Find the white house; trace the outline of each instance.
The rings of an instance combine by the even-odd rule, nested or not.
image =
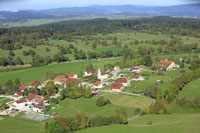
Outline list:
[[[114,92],[121,92],[124,88],[122,84],[120,83],[112,83],[111,87],[110,85],[110,90]]]
[[[102,81],[108,78],[108,74],[107,74],[103,72],[102,73],[99,67],[98,72],[97,78]]]
[[[165,60],[161,60],[158,64],[159,67],[167,70],[171,70],[177,68],[179,68],[179,65],[175,64],[174,62]]]
[[[34,105],[32,108],[32,109],[34,112],[38,112],[41,113],[43,111],[44,107],[44,105],[42,104],[36,104],[38,105]]]
[[[20,99],[22,100],[18,100],[13,103],[14,106],[18,108],[26,105],[24,104],[27,104],[27,101],[24,99]]]
[[[86,77],[93,75],[93,72],[91,71],[86,71],[84,75]]]
[[[93,84],[93,88],[103,88],[103,85],[101,81],[99,81]]]
[[[15,97],[22,98],[23,95],[22,92],[16,92],[12,95]]]
[[[72,78],[77,79],[78,77],[78,75],[74,73],[70,73],[69,75],[68,73],[68,78]]]
[[[125,87],[130,85],[130,81],[126,78],[119,78],[114,82],[119,83],[120,83]]]

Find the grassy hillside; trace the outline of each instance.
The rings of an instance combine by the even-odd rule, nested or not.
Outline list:
[[[137,33],[131,32],[133,33],[112,33],[105,35],[100,34],[94,35],[90,35],[89,37],[94,39],[87,40],[89,39],[86,39],[88,42],[87,46],[85,41],[79,38],[86,38],[86,36],[80,36],[72,42],[70,42],[62,40],[51,40],[50,38],[49,43],[54,45],[52,46],[39,46],[36,48],[32,48],[28,46],[23,46],[23,48],[19,50],[14,50],[15,58],[18,56],[26,63],[31,63],[33,57],[29,56],[25,56],[22,54],[23,50],[27,51],[31,49],[35,51],[38,54],[42,56],[46,56],[48,55],[52,57],[52,56],[58,52],[59,52],[58,45],[67,47],[70,45],[68,44],[73,44],[79,50],[83,50],[84,52],[91,51],[96,51],[100,52],[109,51],[111,50],[115,56],[119,51],[124,51],[124,47],[126,44],[129,48],[134,50],[135,54],[137,54],[139,46],[140,47],[148,47],[157,48],[161,46],[162,45],[155,45],[148,43],[141,43],[141,41],[152,40],[158,41],[159,40],[164,40],[168,42],[171,40],[170,36],[168,35],[161,34],[157,35],[144,33],[140,33],[136,32]],[[198,38],[190,37],[186,36],[174,35],[174,37],[179,38],[184,44],[188,44],[200,41]],[[0,49],[0,57],[8,57],[9,55],[9,51]],[[112,44],[112,39],[116,37],[117,38],[117,42],[121,42],[121,46],[116,46]],[[74,60],[73,54],[68,54],[64,56],[68,56],[71,60]],[[106,41],[107,45],[108,46],[103,46],[99,44],[99,42],[103,44],[102,41]],[[92,47],[92,44],[96,44],[97,46],[94,50]],[[139,41],[139,44],[135,45],[134,44],[135,40]],[[48,53],[45,49],[47,48],[51,49]],[[95,41],[98,40],[97,42]]]
[[[187,132],[194,133],[198,133],[200,130],[199,124],[198,124],[200,121],[200,115],[199,113],[193,114],[182,114],[162,115],[149,115],[138,118],[134,120],[131,120],[128,125],[114,125],[102,127],[93,128],[89,128],[84,130],[78,131],[78,133],[94,133],[92,132],[99,133],[103,133],[101,132],[108,133],[114,132],[117,133],[133,132],[142,133],[161,133],[159,132],[166,133],[189,133]],[[148,122],[152,121],[152,125],[147,125]]]
[[[78,73],[78,74],[82,71],[83,73],[84,69],[81,67],[87,66],[85,65],[94,64],[92,65],[96,68],[100,67],[103,68],[104,64],[113,63],[118,61],[121,59],[114,59],[110,60],[96,61],[78,62],[69,63],[57,64],[53,64],[43,67],[36,68],[32,68],[24,70],[13,71],[7,72],[2,72],[0,75],[0,84],[4,84],[6,82],[10,79],[20,78],[21,83],[25,83],[28,84],[32,82],[34,80],[38,80],[42,82],[46,80],[44,78],[42,75],[47,72],[51,71],[52,72],[71,72]]]
[[[188,84],[180,91],[179,96],[182,97],[186,96],[193,99],[194,98],[200,95],[200,79],[196,79],[198,80],[193,81]]]

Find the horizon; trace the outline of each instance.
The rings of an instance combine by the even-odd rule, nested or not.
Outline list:
[[[69,2],[62,0],[58,2],[54,2],[53,0],[47,1],[49,0],[45,0],[41,2],[37,0],[33,1],[33,0],[24,1],[26,0],[12,0],[8,1],[4,0],[0,0],[0,11],[9,11],[28,10],[41,10],[59,8],[63,8],[80,7],[99,6],[122,6],[126,5],[137,6],[172,6],[188,4],[196,4],[200,3],[200,1],[196,0],[188,1],[190,0],[170,0],[166,2],[162,1],[150,0],[152,1],[144,0],[138,0],[134,1],[134,2],[130,0],[126,0],[122,2],[114,2],[114,0],[103,1],[99,2],[95,1],[91,2],[91,0],[87,0],[83,2],[80,2],[80,0],[76,0],[73,2]],[[144,3],[146,4],[143,4]]]

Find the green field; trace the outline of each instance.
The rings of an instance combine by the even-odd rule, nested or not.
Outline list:
[[[81,67],[87,66],[85,65],[94,64],[92,65],[96,68],[100,67],[103,68],[104,64],[113,63],[118,61],[121,59],[113,59],[111,60],[96,61],[78,62],[69,63],[57,64],[52,64],[47,66],[36,68],[32,68],[24,70],[13,71],[7,72],[2,72],[0,75],[0,84],[4,84],[6,82],[10,79],[12,79],[19,78],[22,84],[23,83],[28,84],[32,82],[34,80],[38,80],[42,82],[46,80],[45,79],[42,75],[47,72],[51,71],[52,72],[71,72],[78,73],[78,74],[82,71],[83,73],[84,69]]]
[[[32,48],[28,46],[23,46],[23,48],[19,50],[14,50],[15,55],[14,59],[15,58],[19,56],[27,65],[27,63],[31,63],[33,57],[29,56],[24,56],[22,53],[23,49],[27,51],[31,49],[35,51],[38,54],[42,56],[46,56],[48,55],[52,57],[52,56],[58,52],[59,52],[57,45],[68,47],[70,43],[71,44],[72,44],[79,50],[83,50],[84,52],[91,51],[96,51],[101,52],[108,51],[112,50],[114,55],[116,55],[119,51],[123,51],[124,50],[124,46],[127,45],[130,49],[134,50],[135,54],[138,54],[138,48],[141,47],[146,47],[157,48],[161,46],[160,44],[156,45],[148,43],[141,43],[141,41],[152,40],[163,40],[170,41],[171,39],[169,35],[160,34],[158,35],[151,34],[145,33],[138,33],[131,32],[133,33],[112,33],[105,35],[100,34],[94,35],[90,35],[89,37],[94,38],[86,41],[89,41],[87,46],[85,41],[81,38],[85,38],[88,37],[88,36],[78,36],[76,40],[75,38],[74,41],[70,42],[62,40],[51,40],[50,38],[49,43],[54,45],[52,46],[39,46],[36,48]],[[186,36],[174,35],[174,37],[180,38],[183,43],[184,44],[188,44],[200,41],[198,38],[190,37]],[[9,53],[9,51],[0,49],[0,57],[8,57]],[[117,41],[121,43],[121,46],[116,46],[112,44],[112,39],[117,36]],[[73,54],[64,55],[72,60],[74,60]],[[107,45],[108,46],[103,46],[99,43],[104,44],[103,41],[106,41]],[[139,41],[139,44],[135,45],[134,44],[135,39]],[[92,44],[96,44],[97,46],[94,50],[92,47]],[[46,49],[47,47],[51,50],[48,52],[45,51],[45,47]],[[98,43],[94,41],[97,39]],[[133,45],[129,44],[133,42]]]
[[[104,93],[102,96],[105,96],[103,97],[110,100],[112,104],[120,106],[129,107],[139,108],[143,109],[149,107],[151,104],[153,102],[148,99],[143,98],[139,97],[125,95],[119,94]]]
[[[87,99],[86,98],[82,98],[74,100],[70,99],[65,99],[65,100],[60,102],[59,105],[52,105],[52,107],[57,107],[54,109],[49,109],[51,110],[47,113],[50,114],[53,112],[57,112],[60,116],[68,116],[75,113],[82,113],[89,116],[100,115],[110,116],[114,115],[116,109],[123,108],[125,108],[127,112],[128,117],[131,117],[135,115],[134,112],[135,108],[140,108],[142,109],[151,105],[151,101],[148,99],[141,98],[139,97],[129,96],[117,94],[101,94],[101,95]],[[112,104],[109,104],[105,106],[101,107],[96,106],[95,102],[98,96],[104,96],[105,99],[109,99],[110,100]]]
[[[0,127],[1,131],[0,132],[5,133],[37,133],[35,132],[39,133],[43,133],[45,132],[44,127],[44,122],[37,122],[33,121],[20,118],[20,115],[13,118],[11,117],[0,117]]]
[[[0,105],[5,102],[6,103],[14,100],[8,98],[2,97],[0,97]]]
[[[84,130],[78,131],[78,133],[102,133],[112,133],[110,132],[119,133],[129,133],[131,132],[142,133],[186,133],[190,132],[191,133],[198,133],[200,130],[199,124],[200,122],[200,114],[198,113],[191,113],[186,114],[182,114],[162,115],[151,115],[143,116],[139,118],[129,121],[129,124],[127,125],[114,125],[102,127],[93,128],[89,128]],[[147,125],[148,122],[152,121],[152,125]]]
[[[200,79],[196,79],[198,80],[193,81],[188,84],[180,91],[179,95],[181,98],[185,96],[189,97],[189,98],[193,99],[198,96],[200,96]]]

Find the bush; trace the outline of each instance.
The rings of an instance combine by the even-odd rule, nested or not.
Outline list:
[[[96,105],[100,107],[101,107],[107,104],[111,104],[110,100],[109,99],[105,100],[104,97],[99,97],[96,101]]]

